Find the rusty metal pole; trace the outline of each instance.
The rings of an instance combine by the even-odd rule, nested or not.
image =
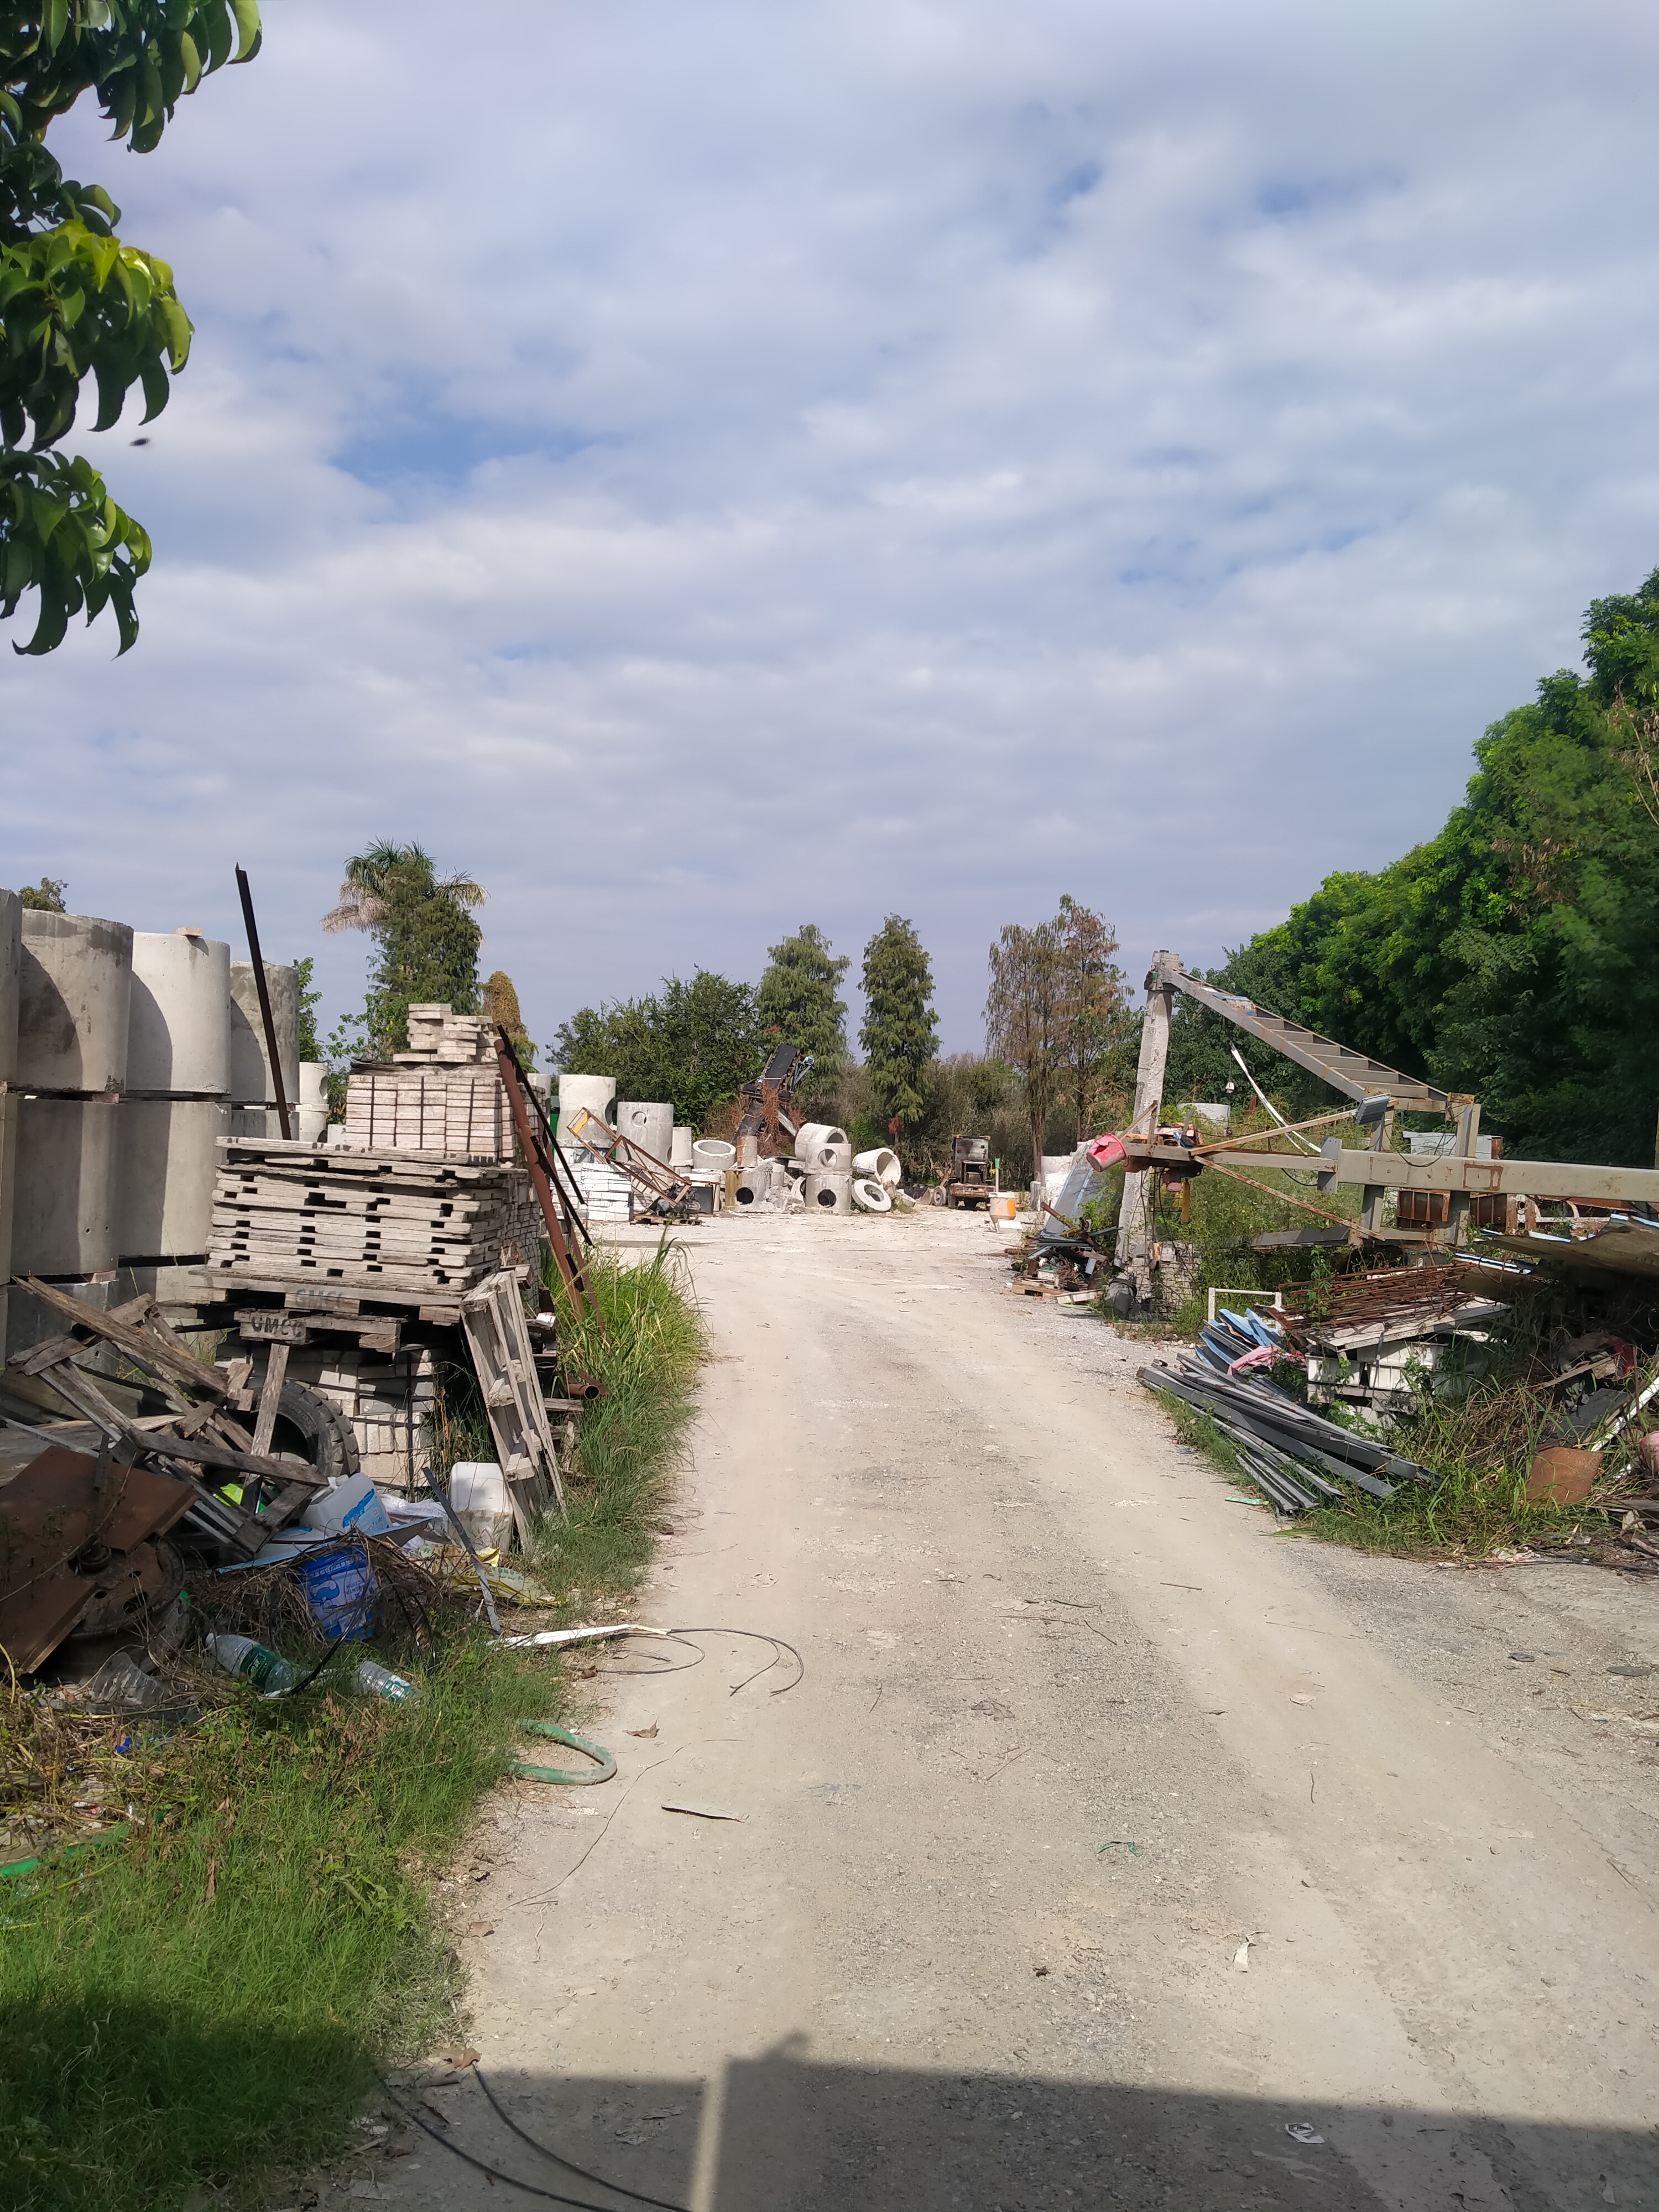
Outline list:
[[[290,1125],[289,1107],[283,1079],[272,1012],[247,874],[239,864],[235,872],[260,1009],[281,1133],[285,1140],[298,1133]]]

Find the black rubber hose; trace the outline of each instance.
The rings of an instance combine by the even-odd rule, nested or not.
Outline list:
[[[478,2067],[472,2069],[480,2087],[494,2111],[510,2130],[529,2146],[582,2179],[643,2205],[655,2208],[657,2212],[684,2212],[686,2209],[649,2196],[580,2167],[564,2155],[537,2140],[519,2125],[498,2102]]]

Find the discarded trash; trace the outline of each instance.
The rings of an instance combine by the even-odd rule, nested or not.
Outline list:
[[[631,1736],[654,1741],[659,1733],[659,1724],[653,1722],[648,1727],[628,1730]]]
[[[361,1640],[371,1633],[374,1602],[380,1589],[362,1549],[343,1547],[300,1559],[295,1565],[295,1576],[317,1628],[330,1639]]]
[[[1310,2146],[1322,2145],[1325,2140],[1310,2122],[1299,2121],[1286,2124],[1285,2130],[1287,2136],[1300,2143]]]
[[[313,1498],[303,1515],[301,1525],[326,1534],[382,1534],[389,1533],[392,1525],[385,1505],[369,1475],[360,1474]]]
[[[1540,1450],[1532,1461],[1527,1483],[1527,1498],[1531,1503],[1577,1504],[1587,1498],[1602,1463],[1600,1451],[1557,1446]]]
[[[127,1653],[113,1653],[82,1686],[79,1693],[80,1700],[89,1707],[123,1710],[150,1709],[165,1702],[168,1694],[164,1685],[154,1675],[139,1668]]]
[[[1246,1940],[1240,1942],[1235,1953],[1232,1963],[1235,1970],[1241,1972],[1249,1972],[1250,1943]]]
[[[431,2054],[433,2060],[455,2071],[463,2071],[475,2065],[482,2056],[479,2050],[469,2045],[465,2046],[441,2046]]]
[[[601,1784],[613,1778],[617,1771],[614,1757],[601,1747],[552,1723],[523,1720],[517,1724],[524,1731],[541,1735],[581,1753],[598,1763],[593,1770],[579,1771],[556,1769],[515,1759],[512,1764],[512,1771],[521,1778],[552,1784],[579,1786]]]
[[[660,1807],[665,1811],[711,1820],[736,1822],[744,1820],[746,1815],[704,1805],[684,1802],[665,1802]]]
[[[269,1694],[291,1689],[301,1678],[297,1668],[265,1645],[246,1637],[231,1633],[216,1633],[204,1638],[204,1648],[212,1660],[226,1672],[243,1677]]]
[[[501,1467],[497,1462],[458,1462],[451,1468],[447,1488],[448,1504],[477,1552],[501,1551],[510,1542],[514,1526],[511,1499]]]
[[[1138,1844],[1133,1840],[1114,1838],[1103,1843],[1098,1847],[1097,1855],[1101,1855],[1110,1849],[1118,1848],[1127,1849],[1133,1855],[1138,1855]]]
[[[420,1686],[372,1661],[363,1661],[354,1669],[353,1680],[359,1691],[365,1694],[372,1694],[393,1702],[413,1703],[420,1701],[422,1693]]]

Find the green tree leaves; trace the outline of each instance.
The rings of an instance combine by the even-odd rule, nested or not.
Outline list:
[[[848,1066],[847,1007],[837,990],[851,959],[835,956],[830,941],[816,925],[806,924],[769,950],[769,963],[758,987],[757,1006],[761,1022],[781,1041],[811,1056],[812,1065],[803,1096],[829,1097]]]
[[[151,544],[141,526],[111,499],[99,474],[84,458],[0,449],[0,620],[11,616],[25,592],[39,592],[38,618],[33,637],[18,652],[36,656],[49,652],[63,640],[70,618],[84,609],[90,622],[108,605],[116,615],[123,653],[135,642],[138,627],[133,600],[133,586],[150,565]]]
[[[751,987],[699,969],[690,981],[670,976],[657,995],[582,1009],[562,1025],[549,1053],[552,1064],[562,1073],[603,1075],[615,1079],[622,1100],[672,1102],[677,1122],[701,1129],[716,1108],[730,1100],[759,1072],[769,1042]]]
[[[929,959],[911,922],[890,915],[866,946],[861,977],[867,1007],[860,1034],[868,1078],[881,1116],[894,1136],[922,1112],[926,1100],[927,1067],[937,1053],[937,1022],[933,1006],[933,981]]]
[[[488,899],[483,886],[464,875],[439,880],[432,857],[418,844],[381,840],[347,862],[339,904],[324,918],[324,928],[331,932],[357,927],[374,933],[380,947],[361,1019],[370,1052],[380,1057],[407,1048],[407,1010],[410,1004],[447,1003],[459,1014],[479,1012],[477,958],[483,935],[471,910]]]
[[[1659,823],[1644,800],[1639,742],[1659,688],[1659,571],[1632,594],[1595,601],[1585,618],[1589,679],[1563,670],[1540,681],[1535,702],[1509,713],[1480,738],[1467,798],[1436,836],[1378,873],[1333,875],[1282,924],[1233,953],[1213,979],[1345,1043],[1482,1100],[1486,1121],[1516,1155],[1644,1165],[1652,1159],[1659,1078]],[[1183,1013],[1172,1035],[1170,1069],[1203,1073],[1196,1096],[1226,1061],[1207,1040],[1213,1016]],[[1290,1097],[1316,1111],[1324,1087],[1280,1068]]]
[[[119,210],[103,189],[68,180],[42,141],[50,125],[90,90],[113,126],[112,135],[143,153],[156,145],[179,99],[218,67],[253,58],[261,35],[255,0],[0,0],[0,618],[9,617],[30,590],[40,595],[34,635],[17,651],[41,654],[60,643],[71,615],[113,608],[124,653],[138,635],[132,587],[149,566],[150,544],[142,527],[116,503],[90,462],[48,453],[76,424],[82,386],[92,379],[99,398],[94,428],[112,427],[135,384],[143,391],[146,422],[160,413],[188,356],[192,331],[166,263],[118,240]]]

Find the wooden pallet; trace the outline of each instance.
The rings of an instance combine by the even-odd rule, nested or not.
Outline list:
[[[537,1375],[516,1276],[505,1270],[467,1294],[462,1302],[462,1318],[521,1543],[529,1541],[534,1516],[555,1503],[564,1510],[562,1484],[542,1389]]]

